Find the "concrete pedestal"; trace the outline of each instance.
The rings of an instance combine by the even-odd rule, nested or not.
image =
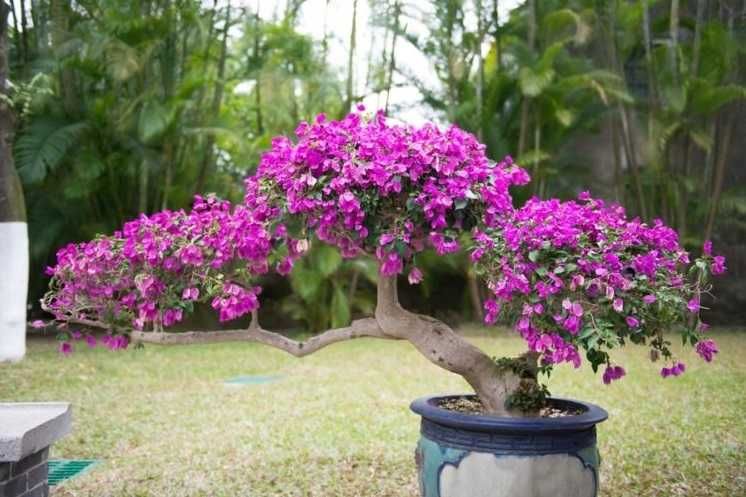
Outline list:
[[[70,432],[72,418],[70,405],[66,403],[0,403],[0,497],[47,497],[49,493],[47,460],[50,446],[56,441]]]

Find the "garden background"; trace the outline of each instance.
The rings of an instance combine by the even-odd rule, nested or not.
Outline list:
[[[606,387],[585,363],[579,372],[560,367],[549,380],[551,392],[596,403],[608,409],[611,418],[599,427],[602,496],[746,496],[746,398],[742,393],[746,375],[746,139],[746,0],[5,0],[11,5],[9,34],[10,98],[15,113],[14,162],[25,196],[31,248],[30,321],[44,316],[37,305],[49,282],[44,273],[60,247],[119,229],[127,219],[165,209],[188,209],[195,194],[213,193],[240,202],[244,177],[254,171],[274,135],[291,135],[297,123],[323,113],[338,119],[359,103],[405,122],[453,123],[477,135],[495,161],[509,154],[532,174],[532,183],[511,193],[519,205],[533,195],[568,199],[587,189],[649,222],[659,217],[679,232],[686,247],[697,254],[706,238],[727,258],[728,272],[717,280],[705,315],[722,350],[713,365],[689,360],[686,376],[663,380],[639,349],[627,348],[614,357],[629,368],[625,381]],[[139,348],[122,352],[79,346],[71,357],[60,356],[51,330],[30,330],[27,358],[0,368],[0,401],[66,400],[74,405],[75,431],[53,448],[52,457],[101,460],[89,473],[55,488],[54,496],[232,496],[236,495],[411,496],[417,492],[413,451],[419,419],[405,408],[415,396],[468,389],[464,381],[429,364],[407,344],[362,340],[336,345],[301,361],[255,343]],[[373,260],[344,261],[334,249],[314,243],[308,256],[298,260],[289,278],[268,276],[263,280],[262,321],[267,327],[305,335],[372,313],[378,269]],[[513,330],[479,325],[486,291],[465,254],[422,254],[417,261],[426,276],[420,285],[400,285],[402,305],[443,319],[491,354],[520,354],[526,346]],[[209,329],[221,327],[210,309],[199,310],[177,329]],[[268,382],[242,387],[223,384],[234,377],[268,377]]]
[[[583,189],[626,206],[629,212],[646,220],[660,218],[680,232],[687,247],[696,251],[709,237],[728,260],[728,275],[717,282],[717,310],[706,317],[716,324],[738,324],[746,321],[746,140],[744,61],[746,54],[746,5],[743,1],[455,0],[202,0],[13,0],[9,44],[13,102],[17,115],[14,157],[26,196],[32,255],[30,302],[35,311],[48,282],[43,272],[59,247],[117,229],[140,212],[188,208],[195,193],[214,192],[233,201],[242,197],[242,177],[253,171],[273,136],[292,133],[296,124],[321,112],[337,119],[359,102],[403,121],[453,123],[476,134],[487,145],[489,157],[498,160],[509,153],[535,177],[530,187],[513,193],[520,204],[531,195],[571,198]],[[333,250],[319,247],[293,271],[290,280],[265,280],[266,318],[281,328],[315,330],[341,324],[373,308],[373,264],[344,262]],[[463,256],[420,261],[428,276],[422,285],[409,288],[404,301],[453,322],[478,320],[485,291]],[[188,325],[195,327],[218,327],[206,313]]]

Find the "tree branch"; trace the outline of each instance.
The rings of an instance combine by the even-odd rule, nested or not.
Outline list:
[[[383,332],[374,318],[366,318],[353,321],[350,326],[328,330],[312,337],[305,341],[299,341],[293,340],[279,333],[261,328],[258,322],[258,315],[255,310],[252,314],[252,322],[247,330],[194,331],[184,332],[154,332],[134,330],[115,326],[94,320],[70,318],[65,320],[66,323],[127,333],[134,342],[168,345],[202,344],[243,341],[259,343],[283,350],[296,357],[306,356],[334,343],[365,337],[388,339],[399,339],[396,337],[387,335]],[[42,301],[42,309],[50,313],[49,308]]]
[[[383,333],[374,318],[366,318],[353,321],[350,326],[341,328],[331,329],[312,337],[305,341],[296,341],[276,332],[266,330],[257,325],[257,321],[255,317],[247,330],[228,330],[208,332],[193,332],[175,333],[131,331],[130,335],[133,341],[167,345],[209,343],[239,341],[256,342],[282,350],[296,357],[302,357],[313,353],[333,343],[364,337],[395,339]]]

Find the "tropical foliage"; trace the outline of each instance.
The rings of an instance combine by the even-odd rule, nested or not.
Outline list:
[[[10,57],[13,103],[16,115],[15,162],[25,190],[32,243],[32,302],[44,292],[43,268],[52,262],[55,247],[115,229],[138,213],[187,207],[196,192],[214,192],[235,202],[242,195],[241,180],[254,169],[273,136],[292,134],[295,124],[323,112],[339,118],[357,101],[374,94],[381,108],[394,117],[408,109],[396,99],[398,88],[415,86],[429,114],[475,134],[494,161],[510,154],[535,177],[529,189],[515,193],[520,203],[532,194],[573,198],[588,184],[596,195],[624,203],[630,215],[650,222],[658,217],[681,232],[683,246],[692,249],[713,238],[731,260],[732,273],[720,283],[730,320],[743,313],[743,243],[746,233],[745,177],[738,165],[746,95],[744,68],[745,42],[741,7],[727,0],[612,0],[527,0],[507,14],[498,0],[389,0],[368,2],[368,26],[361,25],[362,0],[354,0],[349,20],[335,15],[343,0],[325,0],[323,36],[309,36],[300,26],[312,6],[303,0],[277,1],[274,9],[258,12],[243,2],[180,0],[15,1],[11,1]],[[342,296],[360,312],[371,302],[370,270],[331,261],[332,273],[303,262],[290,281],[296,287],[311,278],[320,282],[279,306],[316,330]],[[463,299],[442,299],[452,315],[477,316],[488,292],[464,257],[435,258],[423,253],[422,268],[465,290]],[[365,30],[371,39],[365,70],[356,68]],[[430,78],[409,63],[415,52],[429,63]],[[344,58],[333,55],[342,31]],[[443,286],[427,281],[415,293]]]

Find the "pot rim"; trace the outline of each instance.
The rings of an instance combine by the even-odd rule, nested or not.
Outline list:
[[[418,398],[411,403],[410,409],[424,418],[432,422],[449,427],[470,431],[491,432],[499,431],[524,432],[549,432],[580,431],[588,429],[604,421],[609,417],[607,411],[597,405],[577,400],[553,397],[549,401],[554,405],[573,408],[582,410],[582,414],[554,418],[536,417],[508,417],[468,414],[451,411],[437,406],[437,402],[444,399],[474,396],[466,394],[453,394],[451,395],[434,395]]]

